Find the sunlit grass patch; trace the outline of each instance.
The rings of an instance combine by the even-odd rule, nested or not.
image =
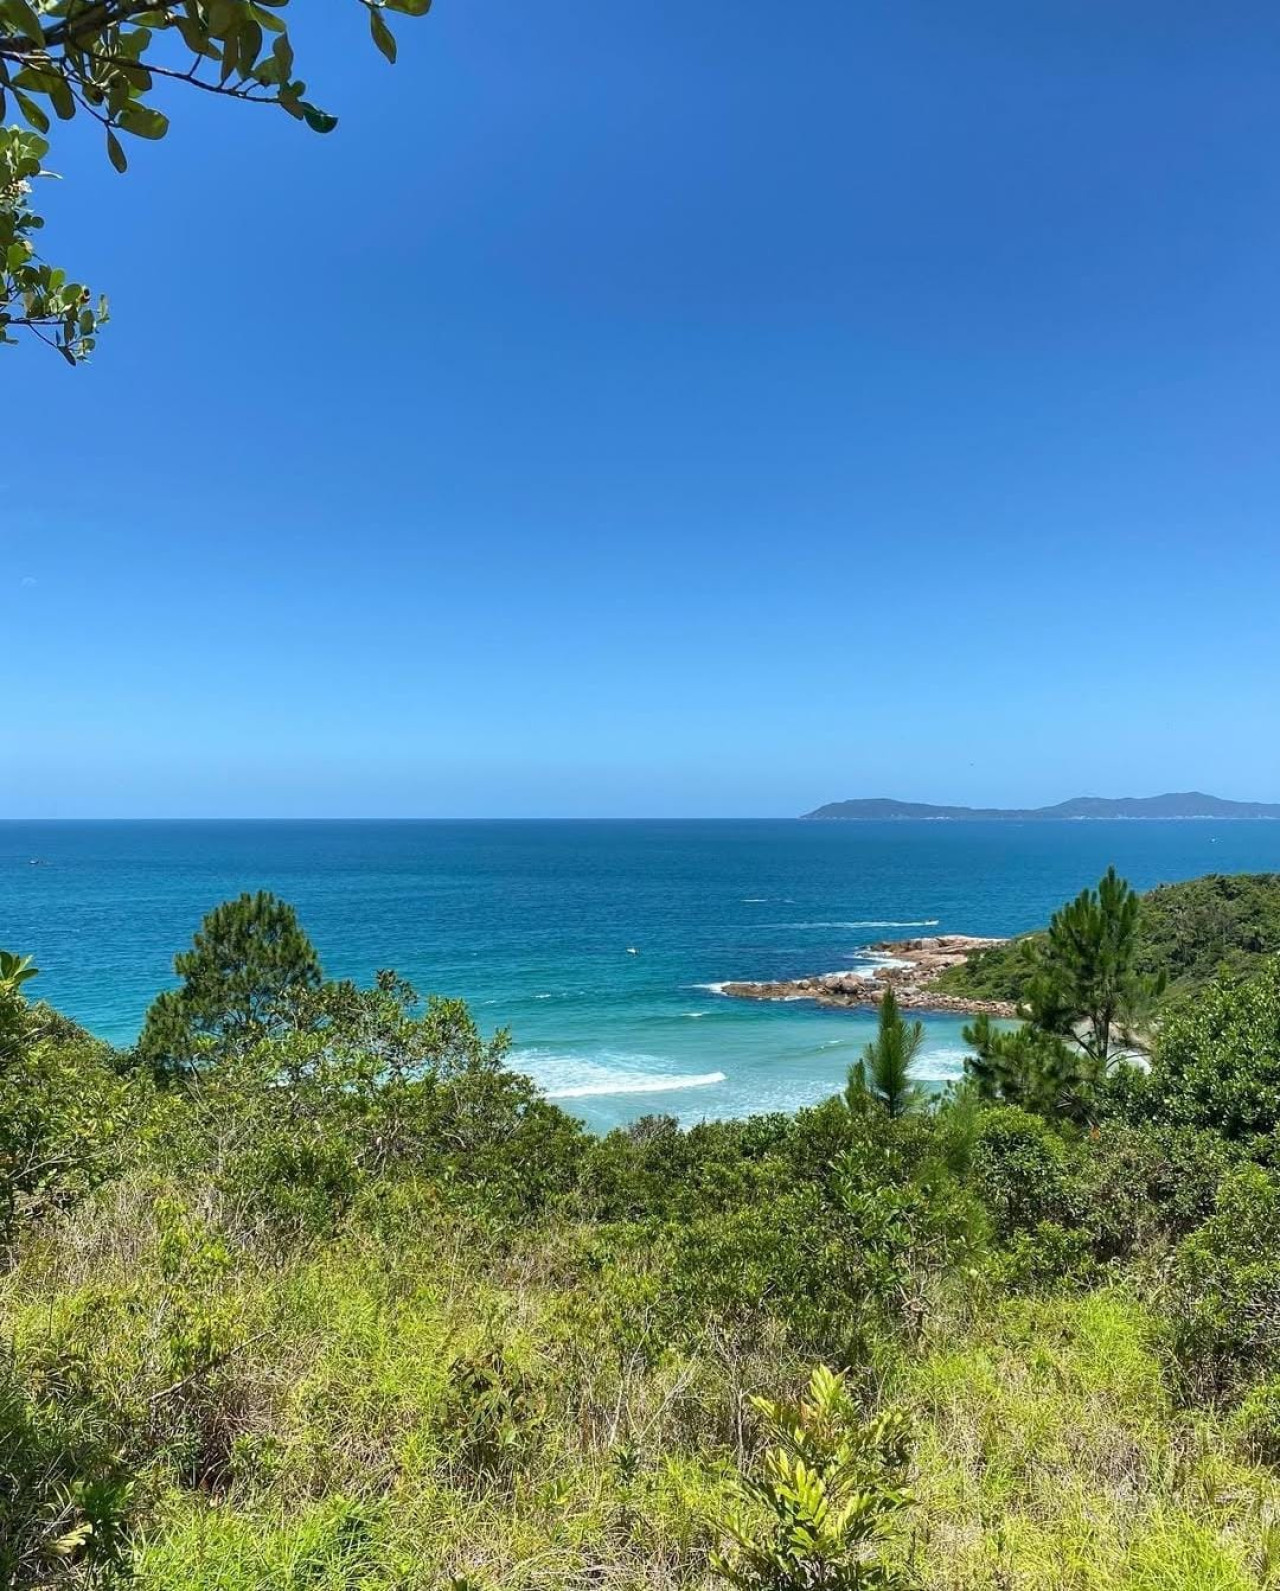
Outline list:
[[[1017,1301],[957,1343],[941,1343],[904,1374],[903,1390],[918,1419],[916,1455],[920,1562],[930,1591],[1120,1591],[1232,1591],[1268,1584],[1267,1526],[1280,1508],[1280,1486],[1270,1472],[1237,1463],[1214,1426],[1175,1411],[1163,1378],[1159,1329],[1149,1312],[1118,1291],[1102,1291],[1080,1298]]]

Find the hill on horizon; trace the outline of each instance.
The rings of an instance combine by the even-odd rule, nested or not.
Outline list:
[[[1082,795],[1054,805],[1034,808],[983,808],[902,801],[890,798],[862,798],[828,803],[802,816],[812,820],[868,821],[924,820],[937,821],[1078,821],[1119,819],[1172,820],[1205,818],[1233,820],[1254,819],[1280,820],[1280,803],[1234,801],[1198,792],[1183,792],[1144,797],[1108,798]]]

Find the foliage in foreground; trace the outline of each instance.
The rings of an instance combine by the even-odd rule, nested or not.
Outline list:
[[[807,1112],[689,1128],[659,1117],[595,1140],[505,1066],[506,1036],[483,1037],[460,1002],[418,997],[389,971],[367,989],[328,981],[293,914],[269,898],[212,913],[184,962],[167,1046],[119,1055],[31,1000],[31,966],[0,960],[0,1168],[6,1264],[0,1289],[0,1585],[272,1588],[637,1587],[921,1587],[923,1591],[1240,1591],[1280,1584],[1280,1156],[1280,970],[1221,983],[1165,1024],[1149,1072],[1094,1068],[1082,1112],[1063,1109],[1057,1093],[970,1084],[928,1110],[896,1085],[910,1031],[890,1009],[861,1085]]]
[[[908,1454],[907,1429],[900,1413],[890,1409],[867,1423],[859,1422],[843,1378],[826,1367],[815,1369],[804,1394],[793,1403],[753,1397],[768,1445],[758,1461],[758,1472],[740,1481],[741,1505],[725,1517],[722,1527],[733,1543],[728,1553],[713,1552],[709,1567],[739,1591],[904,1591],[913,1581],[901,1568],[884,1562],[877,1551],[894,1517],[910,1499],[904,1485]]]
[[[44,175],[51,125],[84,115],[102,127],[107,157],[118,172],[125,172],[128,161],[121,135],[151,140],[164,138],[170,121],[157,102],[168,85],[196,86],[225,98],[273,105],[318,132],[332,131],[337,119],[306,99],[306,84],[297,77],[284,0],[184,0],[178,5],[145,0],[0,0],[0,344],[14,341],[13,331],[24,329],[52,346],[72,365],[90,354],[106,314],[105,300],[93,306],[89,290],[40,257],[34,236],[44,224],[31,205],[31,183]],[[361,0],[376,48],[394,64],[397,45],[386,14],[422,16],[432,0]],[[2,125],[11,105],[23,119],[26,128]]]

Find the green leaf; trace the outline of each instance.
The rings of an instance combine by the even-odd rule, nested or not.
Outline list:
[[[48,132],[50,125],[49,118],[45,111],[32,100],[30,96],[15,87],[12,92],[28,124],[36,128],[40,133]]]
[[[287,80],[291,75],[293,70],[294,54],[290,40],[286,34],[279,34],[272,45],[272,56],[279,65],[283,78]]]
[[[373,40],[389,63],[395,64],[397,53],[396,41],[391,31],[387,26],[379,9],[371,9],[369,13],[370,27]]]
[[[337,117],[309,104],[303,104],[300,108],[308,126],[318,133],[328,133],[335,129],[339,121]]]
[[[42,26],[38,15],[28,0],[5,0],[3,11],[4,16],[15,24],[23,35],[35,44],[43,44],[44,38]]]
[[[163,138],[168,130],[169,124],[168,119],[164,114],[149,107],[130,102],[120,110],[117,120],[120,127],[132,135],[154,140]]]
[[[69,85],[60,75],[49,87],[49,97],[60,120],[69,120],[74,118],[76,108],[74,99]]]
[[[106,131],[107,147],[109,158],[113,166],[118,172],[123,173],[127,170],[127,157],[122,145],[112,130],[109,127]]]

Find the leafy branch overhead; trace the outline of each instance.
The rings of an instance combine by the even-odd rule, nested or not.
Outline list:
[[[13,342],[16,329],[27,329],[75,363],[91,352],[107,306],[40,256],[33,239],[44,223],[30,206],[33,180],[50,174],[45,165],[53,123],[85,114],[102,125],[108,159],[122,173],[128,164],[124,135],[154,140],[164,137],[170,119],[151,99],[167,83],[179,84],[232,99],[274,105],[319,133],[332,131],[337,118],[308,99],[307,84],[297,75],[287,18],[290,0],[180,0],[175,4],[156,4],[154,0],[0,0],[0,125],[16,114],[27,124],[0,126],[0,342]],[[396,60],[396,41],[386,14],[424,16],[432,0],[356,0],[366,10],[373,42],[390,63]]]

